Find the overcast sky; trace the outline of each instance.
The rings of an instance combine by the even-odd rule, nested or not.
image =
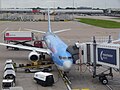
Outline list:
[[[120,0],[1,0],[1,7],[4,8],[24,8],[39,7],[55,7],[53,6],[58,7],[74,7],[72,6],[76,7],[80,7],[83,6],[87,7],[85,6],[91,7],[106,8],[120,8]],[[74,5],[73,3],[74,1]]]

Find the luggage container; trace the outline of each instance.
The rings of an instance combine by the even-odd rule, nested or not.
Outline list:
[[[6,31],[4,35],[4,40],[7,41],[30,41],[34,40],[34,34],[30,31]]]
[[[4,73],[3,78],[6,79],[13,79],[15,83],[15,81],[16,75],[14,70],[6,70]]]
[[[19,44],[25,46],[33,46],[32,43],[32,42],[34,39],[34,33],[33,33],[30,31],[6,31],[4,34],[4,40],[7,44],[11,43],[10,44],[18,45]],[[9,47],[11,46],[6,46],[7,49],[12,48],[10,49],[19,50],[19,48]]]
[[[13,60],[11,59],[7,59],[5,63],[5,65],[8,64],[13,64]]]
[[[53,74],[45,72],[38,72],[34,74],[34,81],[35,79],[37,83],[43,86],[52,86],[54,83],[54,79]]]
[[[4,68],[4,71],[9,70],[14,70],[13,64],[6,64]]]
[[[10,87],[14,87],[15,85],[14,80],[12,79],[3,79],[2,82],[2,90],[10,90]],[[17,89],[16,88],[16,90],[17,90]]]

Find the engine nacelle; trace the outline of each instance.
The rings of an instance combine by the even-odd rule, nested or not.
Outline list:
[[[39,60],[39,54],[38,53],[33,51],[32,53],[31,51],[28,57],[28,61],[29,60],[33,62],[35,62]]]

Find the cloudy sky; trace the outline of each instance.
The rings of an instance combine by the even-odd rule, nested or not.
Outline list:
[[[24,8],[39,7],[55,7],[53,6],[58,7],[74,7],[72,6],[77,7],[86,6],[91,7],[106,8],[120,8],[120,0],[0,0],[1,1],[1,5],[0,6],[3,8]],[[74,5],[73,3],[74,1]]]

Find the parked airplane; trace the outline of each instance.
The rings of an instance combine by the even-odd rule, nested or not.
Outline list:
[[[34,61],[38,61],[39,59],[40,54],[38,52],[46,53],[50,55],[55,65],[61,70],[65,72],[69,71],[71,68],[73,63],[73,59],[71,54],[66,50],[68,46],[56,35],[54,34],[59,32],[68,31],[66,30],[61,30],[52,32],[51,29],[50,20],[49,9],[48,12],[48,32],[38,31],[37,32],[45,33],[43,37],[43,39],[45,42],[48,48],[47,49],[41,48],[31,47],[27,46],[23,46],[10,44],[0,43],[0,45],[8,46],[18,48],[30,50],[33,52],[30,52],[29,57],[28,55],[29,59],[29,60]]]

